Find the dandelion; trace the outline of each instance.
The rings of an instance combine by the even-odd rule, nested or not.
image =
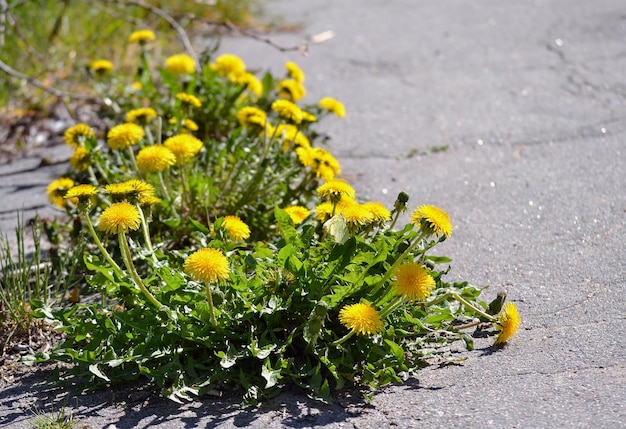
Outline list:
[[[177,164],[183,164],[195,156],[203,147],[203,143],[195,137],[188,134],[178,134],[167,139],[163,144],[175,155]]]
[[[196,70],[196,63],[194,59],[190,56],[186,54],[177,54],[171,56],[166,59],[165,64],[165,70],[170,73],[174,75],[189,74],[193,74]]]
[[[120,202],[112,204],[104,210],[100,217],[98,228],[102,231],[110,234],[121,233],[125,233],[129,230],[136,230],[140,227],[141,221],[140,214],[137,208],[133,205],[127,202]]]
[[[240,240],[244,240],[250,237],[250,229],[247,224],[242,221],[238,216],[225,216],[222,225],[228,232],[230,238],[236,241]]]
[[[157,112],[152,108],[146,107],[144,108],[140,108],[131,110],[127,113],[125,118],[126,122],[131,123],[147,124],[158,116]]]
[[[313,122],[317,121],[317,117],[309,112],[305,111],[302,111],[302,115],[303,121],[309,122]]]
[[[324,222],[330,218],[333,212],[334,204],[333,204],[329,202],[324,202],[315,207],[315,211],[316,215],[315,218],[321,222]]]
[[[69,162],[71,167],[78,171],[82,171],[87,170],[90,164],[90,155],[88,150],[83,147],[78,146],[75,150],[71,156]]]
[[[355,229],[361,226],[370,224],[374,222],[374,218],[371,212],[368,210],[361,204],[355,201],[350,201],[349,203],[339,206],[337,212],[343,215],[347,223],[351,228]]]
[[[303,83],[305,79],[305,75],[301,68],[295,63],[291,61],[287,61],[284,65],[288,72],[288,76],[290,77],[297,82],[302,83]]]
[[[84,210],[89,208],[96,195],[98,194],[98,190],[95,186],[88,184],[81,184],[71,187],[66,193],[64,197],[65,199],[74,200],[78,200],[78,205],[80,210]]]
[[[110,195],[114,201],[122,201],[126,200],[134,203],[147,196],[154,195],[154,187],[150,184],[137,179],[133,179],[125,182],[109,184],[105,186],[105,192]]]
[[[294,102],[296,102],[306,96],[306,90],[304,86],[299,82],[293,79],[288,79],[280,82],[277,86],[276,90],[281,98]]]
[[[301,206],[291,206],[284,209],[284,210],[290,217],[294,224],[298,224],[302,223],[305,219],[309,217],[311,211],[305,207]]]
[[[191,276],[194,280],[208,282],[214,282],[228,279],[230,273],[230,269],[228,259],[220,250],[211,248],[205,248],[196,251],[187,258],[184,263],[184,269],[187,274]]]
[[[179,93],[175,95],[177,99],[178,99],[184,104],[189,106],[198,108],[202,106],[202,104],[200,100],[195,96],[191,94],[183,93]]]
[[[243,126],[250,127],[264,127],[267,119],[266,114],[264,111],[256,107],[250,106],[246,106],[239,110],[237,114],[237,119],[239,123]]]
[[[374,222],[379,223],[383,223],[391,220],[391,213],[382,203],[378,202],[367,202],[362,205],[364,209],[369,211],[373,218]]]
[[[163,145],[154,145],[152,146],[148,146],[140,150],[136,158],[137,168],[144,173],[157,173],[165,170],[176,163],[177,158],[172,151]]]
[[[156,37],[153,31],[143,29],[145,30],[139,30],[132,33],[129,37],[128,42],[131,43],[135,43],[144,44],[150,41],[156,40]]]
[[[394,270],[395,278],[393,284],[397,293],[402,296],[411,301],[423,301],[430,296],[435,286],[435,281],[433,278],[422,265],[412,261],[400,265]]]
[[[67,129],[64,134],[64,140],[67,145],[73,148],[83,145],[86,139],[95,137],[95,133],[93,129],[88,125],[83,123],[79,123]]]
[[[301,123],[303,118],[302,111],[297,105],[292,102],[288,100],[283,99],[279,99],[274,101],[271,106],[272,110],[279,114],[280,117],[284,119],[289,120],[297,124]]]
[[[356,195],[354,188],[343,179],[334,179],[329,181],[318,187],[317,192],[318,196],[323,199],[329,199],[330,201],[335,203],[340,201],[343,198],[347,198],[354,199]]]
[[[114,68],[113,63],[107,60],[99,59],[101,60],[95,60],[90,63],[89,66],[98,76],[103,76],[111,72]]]
[[[340,322],[349,329],[357,334],[368,335],[376,334],[382,332],[384,328],[383,323],[377,310],[370,304],[362,302],[343,307],[339,313]]]
[[[235,78],[235,83],[245,84],[248,90],[255,95],[258,96],[262,95],[263,91],[263,84],[254,74],[246,72],[240,75]]]
[[[440,208],[430,205],[424,205],[414,210],[409,219],[417,226],[432,234],[442,235],[445,237],[450,237],[452,230],[452,225],[448,214]]]
[[[68,190],[74,186],[74,181],[69,178],[61,178],[51,182],[47,188],[47,195],[50,202],[54,205],[59,208],[63,208],[67,207],[67,202],[64,197]]]
[[[193,132],[198,130],[199,129],[198,124],[194,121],[188,118],[187,118],[182,121],[181,127],[184,129],[181,131],[186,131]],[[170,124],[175,125],[179,124],[180,121],[176,117],[172,117],[169,121]]]
[[[136,124],[130,123],[125,123],[114,127],[107,133],[107,143],[111,149],[118,150],[123,150],[131,146],[138,144],[144,137],[145,133],[142,127]]]
[[[325,97],[320,99],[319,103],[320,107],[333,113],[340,118],[345,118],[345,107],[342,103],[335,99],[331,97]]]
[[[521,318],[519,315],[516,305],[511,302],[507,302],[498,316],[494,324],[496,328],[499,332],[494,343],[496,345],[501,345],[505,343],[515,335],[518,330],[521,323]]]
[[[321,177],[324,181],[329,181],[333,179],[341,173],[341,168],[339,163],[330,152],[322,148],[309,148],[304,147],[295,149],[301,163],[305,166],[310,167],[317,177]]]
[[[235,55],[231,54],[222,54],[216,58],[215,62],[210,64],[210,69],[213,70],[222,75],[230,75],[232,74],[237,75],[242,74],[246,71],[246,66],[242,59]]]

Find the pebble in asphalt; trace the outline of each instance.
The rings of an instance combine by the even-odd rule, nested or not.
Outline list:
[[[568,0],[503,2],[494,0],[425,2],[395,0],[293,1],[277,0],[267,4],[269,12],[282,14],[288,22],[303,22],[302,33],[273,35],[273,42],[289,47],[312,35],[332,30],[336,36],[322,44],[312,44],[307,59],[248,39],[225,38],[219,51],[239,54],[251,68],[269,68],[281,74],[284,61],[295,60],[307,74],[308,102],[329,95],[344,101],[349,114],[344,120],[327,120],[323,127],[332,137],[331,148],[342,163],[344,174],[361,196],[391,204],[400,190],[409,192],[412,204],[436,204],[449,212],[456,228],[442,251],[454,259],[451,277],[490,286],[487,297],[503,288],[517,304],[524,320],[518,336],[505,348],[493,353],[488,339],[477,341],[477,350],[459,355],[466,358],[464,365],[422,370],[416,380],[381,390],[369,406],[337,404],[325,408],[298,395],[284,394],[263,410],[243,411],[215,400],[198,401],[180,408],[161,399],[148,398],[133,407],[111,406],[112,396],[78,399],[77,417],[90,426],[182,428],[187,427],[346,427],[617,428],[626,426],[626,275],[624,229],[626,214],[626,149],[625,4],[617,0],[587,2]],[[23,406],[39,394],[17,385],[0,393],[0,427],[29,428]],[[2,179],[5,201],[12,202],[10,190]],[[37,177],[35,191],[48,182]],[[17,184],[30,187],[31,180]]]

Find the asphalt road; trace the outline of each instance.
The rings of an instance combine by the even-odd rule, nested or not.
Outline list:
[[[368,407],[348,397],[326,408],[290,391],[258,411],[243,411],[223,400],[198,401],[180,408],[162,399],[142,396],[124,406],[114,392],[72,401],[77,418],[89,426],[126,428],[267,427],[385,428],[390,427],[469,428],[620,428],[626,426],[626,239],[626,3],[618,0],[445,1],[385,0],[278,0],[268,3],[269,12],[281,13],[288,22],[302,22],[302,32],[271,36],[273,42],[287,47],[325,31],[334,31],[335,37],[321,44],[310,44],[307,58],[247,38],[225,38],[219,51],[239,54],[251,68],[281,70],[285,61],[294,59],[307,73],[308,102],[329,95],[345,102],[348,114],[344,120],[328,118],[323,128],[333,137],[329,146],[342,163],[343,174],[363,197],[391,204],[400,190],[410,193],[412,205],[435,204],[450,213],[455,228],[443,251],[454,259],[450,277],[490,286],[487,297],[504,288],[523,316],[522,329],[506,348],[492,353],[489,339],[479,340],[474,352],[459,354],[467,359],[463,365],[424,369],[414,381],[382,390]],[[52,401],[49,393],[22,385],[0,391],[0,427],[27,428],[27,405],[35,400]]]

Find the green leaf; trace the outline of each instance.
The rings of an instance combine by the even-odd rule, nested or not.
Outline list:
[[[444,256],[439,256],[429,255],[424,258],[425,259],[431,261],[436,264],[444,264],[452,262],[452,259],[448,257]]]
[[[114,282],[113,273],[113,269],[107,264],[101,261],[97,256],[90,254],[85,254],[83,259],[85,263],[85,265],[89,270],[96,271],[100,273],[105,276],[105,278],[111,282]]]
[[[274,215],[285,240],[289,244],[294,244],[297,240],[297,233],[292,220],[288,213],[281,209],[277,206],[275,206],[274,211]]]
[[[280,369],[276,370],[272,369],[268,358],[265,362],[262,368],[261,375],[266,381],[265,389],[275,386],[280,378]]]
[[[315,345],[324,325],[325,319],[328,312],[329,307],[327,303],[319,300],[309,316],[307,323],[304,327],[303,334],[304,340],[311,344]]]
[[[89,371],[93,374],[102,379],[106,381],[110,381],[110,379],[103,373],[102,373],[97,364],[92,364],[90,365],[89,366]]]
[[[189,222],[193,228],[193,230],[200,232],[204,234],[210,234],[210,229],[206,227],[206,226],[194,219],[189,219]]]
[[[388,339],[383,340],[385,341],[392,353],[399,362],[404,362],[404,350],[399,345],[392,341]]]

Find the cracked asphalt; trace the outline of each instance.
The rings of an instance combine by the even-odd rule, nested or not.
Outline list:
[[[522,329],[506,348],[493,352],[490,339],[477,339],[475,352],[459,352],[463,365],[423,369],[415,380],[381,390],[368,407],[347,396],[329,407],[318,404],[295,392],[287,392],[257,411],[243,411],[227,400],[209,399],[180,406],[138,391],[130,400],[112,391],[68,401],[78,419],[88,427],[145,428],[239,427],[348,428],[424,427],[443,428],[620,428],[626,426],[626,185],[626,4],[618,0],[577,1],[569,0],[498,1],[330,0],[276,0],[267,4],[269,12],[302,24],[301,32],[271,35],[272,42],[288,47],[319,33],[333,30],[335,37],[321,44],[310,44],[308,58],[244,38],[225,38],[219,51],[239,54],[250,67],[282,73],[285,60],[297,61],[307,75],[308,102],[330,95],[346,103],[346,119],[328,118],[321,126],[331,136],[330,147],[342,164],[343,176],[353,183],[360,196],[392,204],[399,190],[409,192],[411,205],[435,204],[450,213],[455,229],[441,251],[454,259],[449,278],[490,286],[485,292],[487,299],[504,288],[523,316]],[[56,392],[37,386],[38,375],[0,391],[0,427],[28,428],[30,403],[53,404]],[[1,168],[0,185],[4,206],[0,219],[3,228],[10,224],[9,210],[25,204],[17,197],[27,188],[30,204],[41,209],[45,185],[61,168],[54,165],[26,174]]]

